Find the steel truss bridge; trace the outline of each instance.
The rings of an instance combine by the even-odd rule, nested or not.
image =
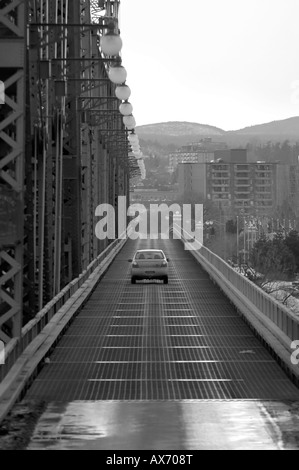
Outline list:
[[[139,241],[126,241],[116,226],[116,239],[111,242],[95,237],[95,215],[98,204],[109,203],[117,212],[119,196],[126,196],[129,204],[129,179],[139,175],[139,165],[130,150],[127,133],[119,109],[119,101],[115,96],[115,86],[108,77],[110,59],[102,55],[98,46],[105,25],[114,22],[118,27],[119,1],[85,0],[0,0],[0,423],[33,380],[39,369],[81,310],[76,334],[85,348],[90,349],[89,336],[104,345],[107,337],[108,345],[96,347],[100,359],[96,363],[94,380],[107,383],[98,387],[98,395],[90,395],[88,399],[136,399],[133,395],[122,393],[124,383],[128,390],[140,390],[139,399],[188,399],[274,398],[298,400],[299,366],[291,360],[299,335],[299,317],[254,284],[205,247],[186,253],[177,240],[163,241],[165,249],[172,252],[171,281],[165,290],[155,290],[148,286],[130,286],[127,259],[139,245]],[[244,330],[243,319],[271,353],[294,383],[285,391],[286,378],[262,363],[271,361],[263,354],[249,359],[238,354],[251,353],[252,338],[247,342],[249,332]],[[172,230],[183,243],[190,241],[189,234],[173,223]],[[73,369],[67,365],[76,353],[76,338],[69,356],[63,359],[70,381]],[[257,387],[268,377],[273,381],[253,392],[252,384],[258,376]],[[81,368],[76,368],[76,380],[89,382],[90,376],[81,377]],[[136,386],[135,370],[140,371],[140,385]],[[1,348],[5,345],[5,361],[1,362]],[[177,383],[177,390],[168,388],[170,381]],[[218,349],[218,339],[224,350],[220,358]],[[110,383],[119,384],[110,395]],[[203,372],[211,386],[208,394]],[[64,384],[67,394],[75,390]],[[92,357],[86,356],[87,368]],[[106,371],[102,365],[111,362]],[[61,383],[59,372],[55,383]],[[278,388],[272,394],[274,382]],[[122,362],[130,364],[125,370]],[[156,247],[161,243],[150,241]],[[236,356],[234,348],[241,349]],[[40,394],[37,388],[31,393]]]
[[[31,319],[72,280],[85,270],[92,260],[107,247],[107,242],[94,238],[95,208],[103,202],[111,204],[116,208],[119,195],[129,196],[129,178],[139,172],[136,160],[128,156],[127,132],[118,109],[120,101],[114,96],[115,86],[108,78],[107,58],[103,57],[98,46],[104,25],[109,21],[118,22],[119,1],[72,0],[0,0],[0,77],[5,89],[4,104],[0,105],[0,340],[7,344],[11,339],[19,337],[23,325]]]

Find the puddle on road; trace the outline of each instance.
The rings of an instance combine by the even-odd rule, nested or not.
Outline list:
[[[33,450],[146,450],[150,449],[187,450],[221,449],[228,450],[266,450],[299,449],[299,404],[290,402],[221,400],[192,401],[161,401],[153,402],[141,401],[135,402],[111,401],[59,403],[51,403],[38,421],[28,449]]]

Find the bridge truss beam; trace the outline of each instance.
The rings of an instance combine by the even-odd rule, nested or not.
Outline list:
[[[12,338],[20,335],[22,326],[32,318],[69,282],[80,274],[107,245],[107,241],[101,241],[95,238],[95,208],[102,203],[110,203],[117,209],[118,195],[126,195],[129,201],[129,178],[136,170],[128,155],[127,134],[118,107],[120,102],[115,98],[115,86],[108,78],[107,60],[102,57],[98,45],[102,29],[99,24],[108,17],[118,21],[119,1],[94,2],[90,0],[0,0],[0,72],[6,87],[6,105],[0,105],[0,229],[0,339],[7,343]]]

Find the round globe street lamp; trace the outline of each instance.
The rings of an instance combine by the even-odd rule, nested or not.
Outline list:
[[[122,101],[127,101],[129,98],[131,94],[131,91],[128,85],[124,84],[117,86],[115,90],[115,94],[118,99]]]
[[[127,77],[127,72],[125,68],[121,65],[113,65],[115,66],[111,66],[108,73],[109,79],[115,84],[120,84],[124,83]]]
[[[127,116],[132,114],[133,108],[132,104],[127,101],[124,102],[119,105],[119,110],[122,115]]]
[[[100,46],[103,53],[109,56],[114,56],[118,55],[122,48],[123,43],[119,35],[115,33],[112,31],[108,31],[106,34],[101,37],[100,42]]]
[[[139,149],[140,147],[140,146],[139,142],[135,141],[137,142],[130,142],[130,144],[131,148],[136,149],[136,148]]]
[[[140,147],[139,143],[137,142],[129,142],[129,145],[132,149],[133,150],[139,149]]]
[[[130,145],[133,151],[135,150],[136,151],[140,150],[140,146],[139,143],[133,143],[133,144],[131,143]]]
[[[136,143],[140,142],[139,141],[138,135],[136,134],[131,133],[131,134],[128,135],[128,139],[131,144]]]
[[[134,129],[136,125],[136,122],[134,117],[131,113],[131,115],[125,116],[123,116],[123,122],[126,128],[130,130]]]

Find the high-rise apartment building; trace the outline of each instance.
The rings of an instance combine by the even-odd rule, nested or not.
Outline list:
[[[208,199],[217,205],[226,214],[232,216],[242,211],[259,215],[269,215],[286,200],[290,202],[299,217],[299,164],[295,165],[283,164],[278,162],[272,163],[261,162],[247,163],[246,149],[232,149],[234,150],[215,152],[215,156],[220,157],[211,162],[199,163],[185,163],[179,164],[178,179],[178,191],[181,196],[196,194],[203,199]]]
[[[185,145],[180,148],[175,152],[169,154],[169,168],[171,172],[175,171],[179,163],[203,163],[208,162],[214,159],[214,152],[216,151],[225,150],[229,152],[225,143],[220,141],[214,141],[210,138],[205,138],[200,140],[201,141]]]
[[[297,163],[291,164],[278,164],[277,169],[277,201],[279,205],[282,205],[286,200],[292,208],[297,217],[299,217],[299,158]]]

